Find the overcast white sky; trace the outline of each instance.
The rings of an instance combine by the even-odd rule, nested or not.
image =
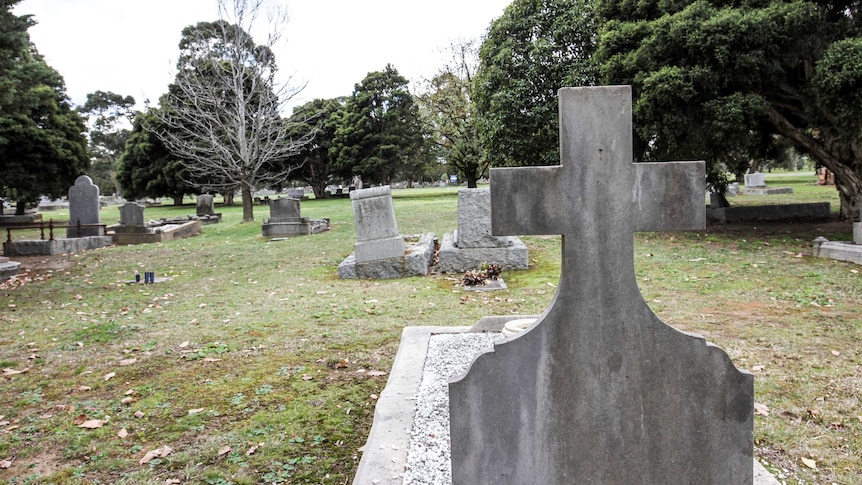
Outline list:
[[[442,51],[454,40],[481,38],[492,20],[500,16],[511,0],[266,0],[269,5],[285,5],[290,16],[277,57],[281,73],[308,83],[306,89],[290,104],[294,106],[316,98],[331,98],[351,94],[354,86],[369,72],[382,70],[389,62],[411,82],[411,89],[415,91],[415,82],[432,76],[446,59]],[[192,23],[217,20],[217,0],[24,0],[13,9],[16,14],[33,14],[38,24],[29,30],[31,39],[49,64],[64,77],[69,96],[76,105],[84,104],[86,94],[99,90],[134,96],[141,109],[145,98],[156,104],[173,77],[181,30]],[[263,30],[254,36],[258,43],[265,41],[266,21],[265,15],[256,27]]]

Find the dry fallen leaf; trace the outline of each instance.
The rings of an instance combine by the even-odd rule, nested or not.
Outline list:
[[[190,342],[188,341],[184,341],[178,345],[178,347],[183,348],[185,348],[189,346],[190,344]]]
[[[137,358],[131,358],[127,359],[124,359],[119,362],[120,367],[121,366],[127,366],[132,365],[137,362]]]
[[[312,380],[313,378],[314,377],[308,374],[303,374],[302,377],[303,380]]]
[[[758,372],[764,370],[765,366],[761,365],[756,365],[758,366],[753,366],[752,369],[753,372]]]
[[[9,460],[0,460],[0,469],[7,469],[11,467],[13,463]]]
[[[763,404],[759,403],[755,403],[754,406],[755,411],[755,415],[769,416],[769,407]]]
[[[83,422],[87,421],[88,417],[84,414],[81,414],[77,416],[73,422],[73,424],[78,425],[82,424]]]
[[[387,374],[387,373],[383,371],[371,370],[372,371],[368,371],[367,374],[369,376],[383,376]]]
[[[194,408],[196,409],[192,409],[188,410],[188,415],[192,415],[200,413],[204,411],[206,409],[204,408]]]
[[[161,447],[150,451],[138,462],[142,465],[148,463],[152,460],[156,458],[164,458],[174,450],[166,445]]]
[[[246,456],[250,456],[255,453],[258,448],[263,444],[261,442],[260,444],[251,446],[247,452],[246,451]]]
[[[10,368],[3,368],[2,371],[4,376],[8,376],[26,373],[27,372],[29,371],[29,367],[22,370],[17,370]]]
[[[104,380],[107,381],[114,377],[115,377],[116,373],[112,372],[110,373],[109,373],[104,376]]]
[[[227,445],[225,446],[224,446],[218,450],[218,455],[221,456],[222,456],[232,451],[232,447],[228,445]]]
[[[106,422],[101,420],[95,419],[90,419],[92,420],[87,420],[82,423],[78,425],[78,427],[88,429],[95,429],[103,427]]]
[[[803,457],[802,456],[801,460],[805,466],[806,466],[811,469],[816,469],[816,462],[817,461]]]
[[[121,404],[126,405],[130,405],[135,400],[131,397],[126,397],[121,400]]]
[[[145,415],[146,414],[141,411],[136,411],[134,414],[135,417],[141,419],[139,418],[143,418]]]
[[[80,391],[90,391],[91,389],[91,387],[89,386],[81,386],[77,389]]]
[[[217,362],[222,360],[223,359],[215,358],[208,358],[210,357],[202,359],[203,362]]]
[[[126,438],[128,435],[126,428],[120,428],[122,429],[118,432],[117,436],[122,439]]]
[[[180,484],[181,482],[179,479],[171,478],[165,480],[165,485],[173,485]]]
[[[836,356],[840,356],[841,354],[841,352],[835,350],[831,350],[832,355]]]
[[[136,391],[133,389],[129,389],[124,393],[126,396],[130,396],[136,394]]]

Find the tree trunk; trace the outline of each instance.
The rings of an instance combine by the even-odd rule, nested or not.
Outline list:
[[[774,108],[767,108],[767,113],[777,130],[791,140],[796,145],[810,154],[815,160],[834,173],[835,177],[835,184],[840,196],[840,220],[851,221],[860,216],[860,203],[859,198],[862,194],[862,148],[851,143],[843,142],[841,136],[822,130],[816,139],[805,130],[799,130]]]
[[[234,190],[232,189],[222,193],[224,205],[229,206],[233,206],[234,204]]]
[[[25,214],[26,206],[26,201],[22,199],[18,199],[16,204],[16,208],[15,215],[23,215]]]
[[[477,188],[477,183],[478,177],[473,173],[468,172],[464,174],[467,181],[467,187],[470,188]]]
[[[181,206],[183,203],[184,194],[176,194],[172,196],[174,206]]]
[[[253,195],[250,188],[248,184],[242,182],[241,187],[241,191],[243,211],[243,222],[254,222],[253,207]]]
[[[323,181],[312,184],[313,194],[314,192],[315,199],[323,199],[328,198],[328,194],[325,189],[326,187],[326,181]]]

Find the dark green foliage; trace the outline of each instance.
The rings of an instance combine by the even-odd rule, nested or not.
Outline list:
[[[299,167],[291,175],[297,179],[313,187],[315,198],[324,198],[329,195],[325,190],[326,186],[334,181],[335,176],[346,177],[351,173],[338,172],[330,154],[336,132],[343,115],[345,99],[317,99],[296,108],[290,119],[289,128],[291,137],[301,137],[314,132],[314,138],[301,149],[299,153],[288,160],[289,164]]]
[[[4,174],[0,182],[0,194],[18,201],[18,211],[22,214],[26,203],[36,201],[40,195],[59,197],[65,194],[72,183],[89,165],[87,154],[83,120],[71,107],[65,93],[65,87],[62,77],[48,65],[30,42],[26,31],[33,23],[28,16],[14,16],[10,9],[19,2],[6,0],[0,13],[0,173]]]
[[[591,85],[595,83],[595,68],[591,59],[594,49],[596,29],[591,0],[515,0],[491,26],[479,52],[480,66],[475,80],[474,97],[483,144],[488,153],[491,165],[554,165],[559,163],[558,110],[557,90],[562,87]]]
[[[140,113],[135,117],[134,126],[118,164],[117,178],[124,192],[125,197],[129,199],[169,197],[174,199],[175,204],[181,204],[184,194],[195,193],[195,188],[184,180],[189,177],[180,160],[173,156],[153,133],[166,129],[151,111]]]
[[[335,160],[339,170],[361,176],[365,181],[375,183],[389,183],[398,176],[410,179],[421,173],[427,152],[423,156],[424,136],[418,113],[418,109],[408,88],[408,81],[390,64],[382,71],[371,72],[356,86],[352,95],[347,101],[343,118],[334,138],[331,155]]]
[[[473,81],[478,62],[476,50],[472,42],[462,42],[451,46],[453,57],[452,61],[441,69],[427,84],[427,91],[419,98],[425,120],[431,131],[431,138],[436,148],[435,152],[445,161],[445,169],[450,173],[457,173],[461,180],[466,181],[469,188],[476,188],[478,179],[486,175],[489,163],[481,144],[473,99]]]
[[[604,20],[596,59],[602,63],[602,81],[607,84],[632,84],[635,98],[634,112],[638,156],[645,159],[705,159],[710,167],[710,183],[721,190],[723,184],[722,174],[725,169],[739,176],[763,158],[773,159],[789,144],[808,154],[817,162],[835,172],[845,218],[859,212],[856,198],[862,191],[862,150],[857,149],[862,135],[862,94],[862,46],[858,3],[767,0],[736,2],[714,1],[625,1],[599,0],[598,11]]]
[[[89,147],[92,158],[92,166],[89,174],[95,184],[99,186],[103,194],[115,191],[119,194],[119,187],[116,180],[116,165],[123,151],[125,144],[131,133],[127,127],[133,119],[135,100],[130,96],[124,96],[111,92],[96,91],[87,95],[87,100],[83,106],[78,108],[78,112],[90,118]]]

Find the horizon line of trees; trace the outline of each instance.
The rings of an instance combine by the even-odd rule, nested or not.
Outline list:
[[[862,70],[862,23],[855,3],[771,0],[737,3],[720,0],[646,1],[636,4],[614,0],[514,0],[489,27],[481,42],[457,41],[450,46],[450,60],[413,92],[392,64],[367,74],[347,97],[311,100],[285,115],[285,106],[303,87],[279,82],[272,48],[284,26],[285,16],[275,16],[267,40],[257,44],[249,32],[263,0],[219,0],[219,20],[189,26],[183,29],[176,78],[156,106],[136,113],[133,98],[99,90],[88,95],[85,105],[74,109],[66,95],[62,77],[45,63],[26,33],[34,19],[10,13],[19,0],[5,0],[0,22],[0,169],[4,172],[0,193],[23,204],[41,195],[58,196],[86,169],[98,183],[132,197],[170,197],[180,202],[184,194],[210,192],[242,196],[244,220],[253,220],[252,192],[261,188],[280,188],[294,181],[312,186],[317,197],[326,197],[326,186],[359,176],[368,183],[438,179],[442,173],[456,174],[472,188],[491,166],[546,165],[559,163],[557,90],[562,86],[633,85],[635,152],[638,160],[706,159],[709,189],[722,194],[730,181],[768,163],[784,163],[789,152],[804,156],[834,173],[844,219],[858,218],[862,188]]]

